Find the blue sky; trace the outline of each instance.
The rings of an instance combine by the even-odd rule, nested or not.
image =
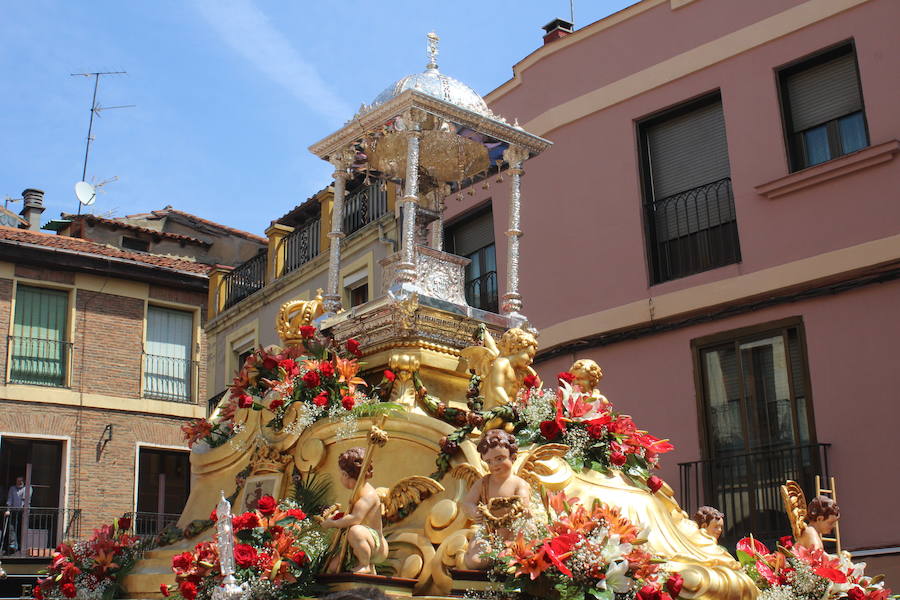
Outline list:
[[[27,0],[0,5],[0,70],[4,83],[0,101],[0,197],[19,197],[27,186],[46,190],[44,221],[78,208],[72,188],[81,176],[93,80],[69,73],[126,70],[128,75],[101,78],[98,100],[101,106],[136,104],[135,108],[107,111],[96,121],[87,179],[98,181],[118,176],[99,197],[91,212],[118,216],[171,206],[260,235],[273,220],[329,183],[330,167],[307,151],[309,145],[340,127],[361,103],[370,101],[394,80],[425,67],[425,34],[434,29],[441,38],[439,61],[441,70],[485,94],[511,77],[513,64],[541,45],[542,25],[557,17],[569,17],[569,0],[498,0],[490,3],[459,0],[455,2],[263,0]],[[575,0],[576,26],[581,27],[631,4],[634,0]]]

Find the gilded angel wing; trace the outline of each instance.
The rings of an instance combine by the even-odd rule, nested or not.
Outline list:
[[[467,488],[470,488],[486,474],[477,467],[467,463],[462,463],[452,468],[449,472],[450,475],[456,479],[464,481]]]
[[[499,352],[483,346],[470,346],[461,350],[461,355],[467,362],[470,369],[474,370],[478,376],[484,377],[488,374],[495,359],[499,356]]]
[[[806,526],[807,510],[807,504],[803,490],[795,481],[789,480],[780,488],[783,502],[792,530],[795,540],[800,538]]]
[[[385,522],[394,523],[401,521],[415,510],[419,504],[433,495],[443,492],[444,488],[441,484],[429,477],[419,476],[410,476],[401,480],[388,490],[382,487],[377,490],[382,501],[382,517]]]
[[[545,444],[537,447],[529,453],[519,466],[517,470],[517,475],[528,482],[534,489],[538,489],[540,485],[538,475],[550,475],[553,471],[545,465],[540,462],[556,458],[562,459],[569,450],[569,446],[562,444]]]

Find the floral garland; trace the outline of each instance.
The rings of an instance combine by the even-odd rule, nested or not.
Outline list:
[[[235,578],[239,584],[248,583],[251,597],[258,600],[282,600],[315,595],[314,579],[322,564],[327,547],[327,539],[319,528],[294,501],[286,500],[277,503],[272,496],[264,496],[257,502],[257,509],[233,517],[233,527],[235,534]],[[212,541],[198,543],[192,552],[184,552],[173,557],[172,566],[176,579],[175,586],[160,585],[162,595],[187,600],[209,600],[223,579],[215,536]]]
[[[534,517],[524,517],[510,528],[517,532],[515,539],[485,538],[490,548],[484,556],[492,560],[494,575],[504,582],[506,593],[558,598],[565,600],[636,598],[640,600],[670,600],[681,592],[683,578],[676,573],[670,575],[661,569],[661,561],[643,548],[648,532],[622,515],[618,509],[606,506],[597,500],[588,508],[576,498],[567,498],[564,492],[549,495],[547,513]]]
[[[34,600],[47,598],[73,598],[77,596],[85,599],[110,600],[116,596],[121,582],[145,549],[146,543],[130,533],[131,519],[121,518],[111,525],[104,525],[95,531],[90,539],[69,545],[62,543],[54,550],[46,578],[38,580],[33,592]]]
[[[377,388],[367,394],[362,390],[368,385],[358,374],[362,365],[357,359],[362,356],[358,340],[348,339],[342,348],[332,340],[319,336],[315,327],[306,326],[299,328],[303,343],[285,348],[274,346],[258,349],[248,356],[231,385],[227,402],[223,403],[213,419],[197,419],[182,427],[189,446],[201,441],[213,448],[225,443],[241,429],[233,423],[237,409],[268,410],[275,415],[266,425],[276,430],[298,434],[318,420],[332,418],[339,421],[337,436],[343,438],[353,434],[357,428],[357,418],[399,410],[399,406],[381,401]]]
[[[789,535],[780,539],[776,552],[770,552],[765,545],[751,537],[740,540],[737,545],[737,554],[744,570],[761,591],[759,600],[886,600],[892,597],[890,589],[886,588],[881,576],[871,577],[864,575],[865,563],[853,563],[847,554],[838,558],[818,549],[811,550],[803,546],[793,544]]]

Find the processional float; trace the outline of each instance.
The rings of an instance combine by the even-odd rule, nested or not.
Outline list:
[[[315,301],[286,303],[276,323],[286,349],[303,344],[312,329],[338,347],[357,339],[370,389],[388,369],[392,375],[384,398],[402,407],[382,425],[388,439],[376,458],[372,485],[386,489],[383,530],[390,549],[391,577],[370,576],[365,581],[396,595],[448,596],[465,589],[491,588],[492,582],[473,576],[463,560],[474,535],[473,521],[461,506],[469,489],[486,473],[476,446],[483,429],[517,429],[509,407],[536,376],[529,366],[537,348],[536,334],[525,316],[519,286],[521,183],[525,161],[548,149],[551,143],[495,115],[472,89],[438,71],[437,37],[430,33],[427,69],[399,80],[361,110],[338,131],[313,145],[311,151],[334,166],[334,199],[327,289]],[[559,491],[589,507],[596,499],[645,527],[645,548],[683,578],[680,597],[716,600],[754,598],[757,590],[731,555],[701,531],[675,501],[672,490],[661,481],[654,492],[625,469],[574,468],[565,459],[565,444],[523,445],[513,467],[547,506]],[[192,491],[178,525],[183,531],[206,519],[225,489],[239,513],[263,495],[286,497],[296,478],[320,473],[340,479],[339,457],[351,447],[364,446],[376,416],[358,418],[355,432],[342,431],[339,419],[323,418],[297,426],[303,415],[249,407],[234,410],[231,439],[215,447],[197,443],[191,456]],[[338,293],[344,198],[348,179],[361,176],[402,186],[402,238],[399,252],[381,261],[383,276],[380,293],[363,305],[344,310]],[[441,219],[446,197],[501,179],[508,195],[505,276],[499,314],[467,306],[464,290],[466,259],[443,251]],[[213,534],[211,530],[148,553],[124,583],[129,597],[158,597],[160,583],[171,583],[171,557]],[[589,402],[606,402],[595,388],[600,377],[587,374],[579,385]],[[322,576],[335,586],[359,584],[359,575]]]

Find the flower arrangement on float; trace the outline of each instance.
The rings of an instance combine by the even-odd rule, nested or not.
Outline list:
[[[327,546],[327,539],[317,524],[292,500],[275,501],[272,496],[264,496],[258,501],[256,509],[233,517],[235,571],[234,576],[238,583],[248,583],[251,598],[262,600],[284,600],[312,595],[316,591],[314,579],[320,568]],[[173,586],[161,585],[162,595],[187,600],[209,600],[223,579],[216,537],[211,540],[197,544],[192,552],[184,552],[173,557],[172,564],[176,582]],[[215,521],[217,517],[214,511],[210,518]]]
[[[376,389],[367,394],[364,390],[368,384],[358,375],[362,366],[358,359],[362,356],[359,341],[348,339],[343,346],[338,346],[333,340],[322,338],[314,326],[304,326],[299,328],[303,343],[282,348],[274,345],[258,349],[248,356],[229,388],[228,399],[211,419],[196,419],[182,427],[186,440],[191,447],[200,441],[213,448],[225,443],[241,429],[233,420],[239,409],[268,410],[274,415],[267,425],[275,430],[298,434],[321,418],[332,418],[339,421],[337,438],[349,436],[357,430],[356,418],[399,410],[399,406],[381,401]]]
[[[647,531],[621,514],[619,509],[606,506],[597,500],[588,508],[579,499],[566,497],[564,491],[548,496],[546,513],[523,518],[512,527],[518,533],[512,540],[488,539],[495,577],[504,582],[507,592],[543,597],[557,597],[561,600],[583,600],[593,598],[604,600],[635,598],[639,600],[670,600],[680,593],[683,583],[680,575],[663,571],[663,563],[642,547],[646,542]]]
[[[865,563],[853,563],[847,554],[838,557],[827,553],[820,549],[810,549],[793,543],[790,536],[780,538],[776,552],[770,552],[765,545],[751,537],[740,540],[737,545],[737,554],[744,570],[761,591],[760,600],[886,600],[892,597],[890,589],[886,588],[881,576],[869,577],[864,574]]]
[[[32,595],[37,600],[48,598],[77,598],[87,600],[110,600],[116,596],[120,583],[140,557],[145,545],[138,537],[130,534],[131,519],[121,518],[113,524],[104,525],[95,531],[91,538],[70,545],[65,543],[60,544],[53,553],[46,577],[39,579]]]

